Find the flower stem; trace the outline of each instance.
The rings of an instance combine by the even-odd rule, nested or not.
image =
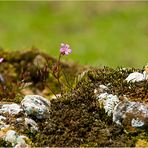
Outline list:
[[[61,52],[60,54],[57,62],[57,77],[56,78],[60,86],[61,93],[62,95],[62,86],[60,80],[60,61],[62,54],[61,56]]]

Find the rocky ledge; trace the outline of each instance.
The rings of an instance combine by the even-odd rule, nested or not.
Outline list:
[[[26,95],[19,104],[8,102],[10,103],[1,103],[0,108],[0,121],[1,139],[3,146],[25,147],[34,146],[131,146],[142,145],[147,146],[148,116],[148,107],[146,94],[140,98],[141,94],[146,91],[144,87],[148,85],[147,79],[139,82],[131,83],[125,79],[129,72],[122,69],[118,70],[108,69],[105,73],[105,69],[100,70],[94,69],[85,73],[77,83],[76,87],[72,91],[62,95],[61,97],[48,99],[42,97],[38,95]],[[135,91],[130,92],[133,86]],[[114,80],[110,82],[107,78]],[[121,81],[118,85],[117,81]],[[141,91],[137,93],[140,89]]]
[[[70,89],[66,89],[59,95],[53,96],[41,93],[45,89],[40,89],[40,94],[38,90],[33,92],[32,90],[37,89],[38,85],[34,82],[32,87],[30,89],[32,93],[29,95],[23,94],[14,96],[14,99],[3,99],[8,96],[3,96],[0,105],[0,146],[10,147],[42,147],[46,146],[61,147],[75,146],[82,147],[92,147],[96,146],[101,147],[105,146],[110,147],[148,147],[148,84],[147,69],[121,68],[114,69],[106,67],[102,68],[89,68],[76,76]],[[54,81],[51,80],[53,86]],[[4,86],[3,81],[1,86]],[[33,79],[27,79],[30,81]],[[60,94],[60,91],[56,92]]]

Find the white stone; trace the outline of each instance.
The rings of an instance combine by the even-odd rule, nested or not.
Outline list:
[[[128,82],[137,82],[145,80],[145,76],[141,73],[137,72],[133,72],[135,73],[131,73],[125,80]]]
[[[20,136],[13,130],[9,130],[9,132],[8,130],[6,134],[3,138],[3,140],[7,142],[9,142],[13,145],[11,146],[14,146],[18,144],[26,144],[26,143],[22,136]]]
[[[20,106],[20,105],[14,103],[12,104],[6,104],[2,105],[2,109],[1,107],[0,112],[1,114],[8,113],[11,115],[16,115],[23,111]]]
[[[22,107],[26,114],[29,115],[34,116],[38,119],[48,118],[50,113],[49,108],[50,110],[50,101],[46,99],[41,96],[37,95],[26,95],[24,99],[21,102]]]
[[[25,118],[25,125],[29,127],[30,127],[30,131],[33,133],[37,131],[38,131],[38,127],[37,123],[33,120],[29,118]]]
[[[16,144],[17,136],[16,132],[13,130],[9,130],[6,134],[4,138],[4,139],[6,142],[10,142],[12,145],[13,146]]]

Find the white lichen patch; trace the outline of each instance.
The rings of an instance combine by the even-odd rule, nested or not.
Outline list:
[[[104,108],[106,113],[109,115],[107,116],[111,116],[113,112],[114,108],[119,102],[119,100],[117,96],[115,95],[110,94],[106,93],[101,93],[101,94],[97,96],[97,98],[101,107],[102,104]]]
[[[144,124],[144,122],[138,119],[132,119],[131,123],[132,127],[142,127]]]
[[[33,134],[34,132],[38,131],[38,126],[36,122],[32,119],[28,118],[25,118],[25,126],[27,126]]]

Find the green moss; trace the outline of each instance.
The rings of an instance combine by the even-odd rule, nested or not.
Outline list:
[[[12,144],[9,142],[7,142],[0,138],[0,146],[7,147],[12,147]]]
[[[112,117],[108,117],[103,108],[100,108],[98,103],[94,94],[94,89],[98,88],[100,84],[107,85],[109,89],[107,93],[117,94],[121,100],[123,95],[126,95],[130,100],[135,101],[145,102],[148,96],[148,92],[146,88],[148,87],[148,81],[143,81],[136,83],[128,83],[124,80],[131,72],[136,71],[142,72],[143,69],[133,69],[135,68],[124,69],[120,68],[114,69],[108,67],[100,68],[91,68],[83,74],[77,79],[78,74],[82,71],[88,69],[75,64],[69,64],[61,63],[61,66],[65,73],[68,80],[72,87],[70,88],[65,87],[66,81],[62,74],[60,78],[62,85],[64,84],[62,96],[58,98],[51,101],[51,111],[50,118],[45,120],[39,121],[35,121],[38,123],[40,131],[36,134],[32,134],[28,131],[24,132],[20,130],[19,132],[25,134],[33,141],[35,146],[41,147],[46,146],[58,146],[62,147],[69,146],[96,146],[101,147],[105,146],[110,147],[114,146],[118,147],[127,146],[125,147],[135,146],[136,141],[142,136],[143,140],[147,138],[146,132],[141,130],[135,130],[133,131],[122,126],[118,126],[112,122]],[[1,58],[3,54],[5,59],[1,64],[0,71],[3,76],[5,76],[6,80],[5,84],[2,83],[1,86],[7,86],[5,92],[5,99],[8,99],[12,98],[14,102],[20,100],[24,97],[19,97],[22,93],[20,88],[22,84],[22,77],[25,84],[28,82],[32,82],[32,85],[29,87],[36,95],[38,91],[42,92],[47,85],[55,91],[55,93],[61,93],[59,85],[52,75],[51,72],[52,65],[54,65],[56,61],[55,59],[43,53],[36,51],[31,50],[31,51],[10,53],[3,51],[0,52]],[[44,69],[47,65],[38,67],[32,64],[34,60],[39,54],[42,58],[48,61],[48,68]],[[4,92],[1,87],[1,95],[3,101],[4,99]],[[13,98],[11,93],[15,93],[14,94]]]
[[[110,82],[109,88],[109,92],[114,94],[121,95],[125,94],[132,98],[130,100],[134,100],[133,96],[138,98],[143,92],[138,93],[135,91],[131,92],[129,86],[136,87],[134,88],[139,89],[143,87],[146,82],[141,82],[141,86],[137,85],[138,83],[134,84],[128,83],[124,81],[128,74],[136,70],[134,69],[120,69],[122,68],[113,69],[105,67],[100,69],[94,68],[85,73],[81,80],[77,82],[76,86],[71,93],[67,93],[63,95],[60,99],[51,101],[52,104],[51,109],[51,115],[49,120],[47,120],[48,124],[41,123],[39,128],[43,129],[37,136],[35,139],[36,146],[83,146],[100,146],[98,147],[105,146],[110,146],[108,147],[115,146],[123,147],[135,146],[136,140],[143,132],[143,138],[147,137],[146,132],[141,130],[129,131],[125,130],[124,127],[115,125],[112,121],[112,117],[108,117],[105,112],[104,109],[100,109],[93,92],[95,88],[97,88],[101,83],[106,85]],[[135,71],[143,71],[138,69]]]

